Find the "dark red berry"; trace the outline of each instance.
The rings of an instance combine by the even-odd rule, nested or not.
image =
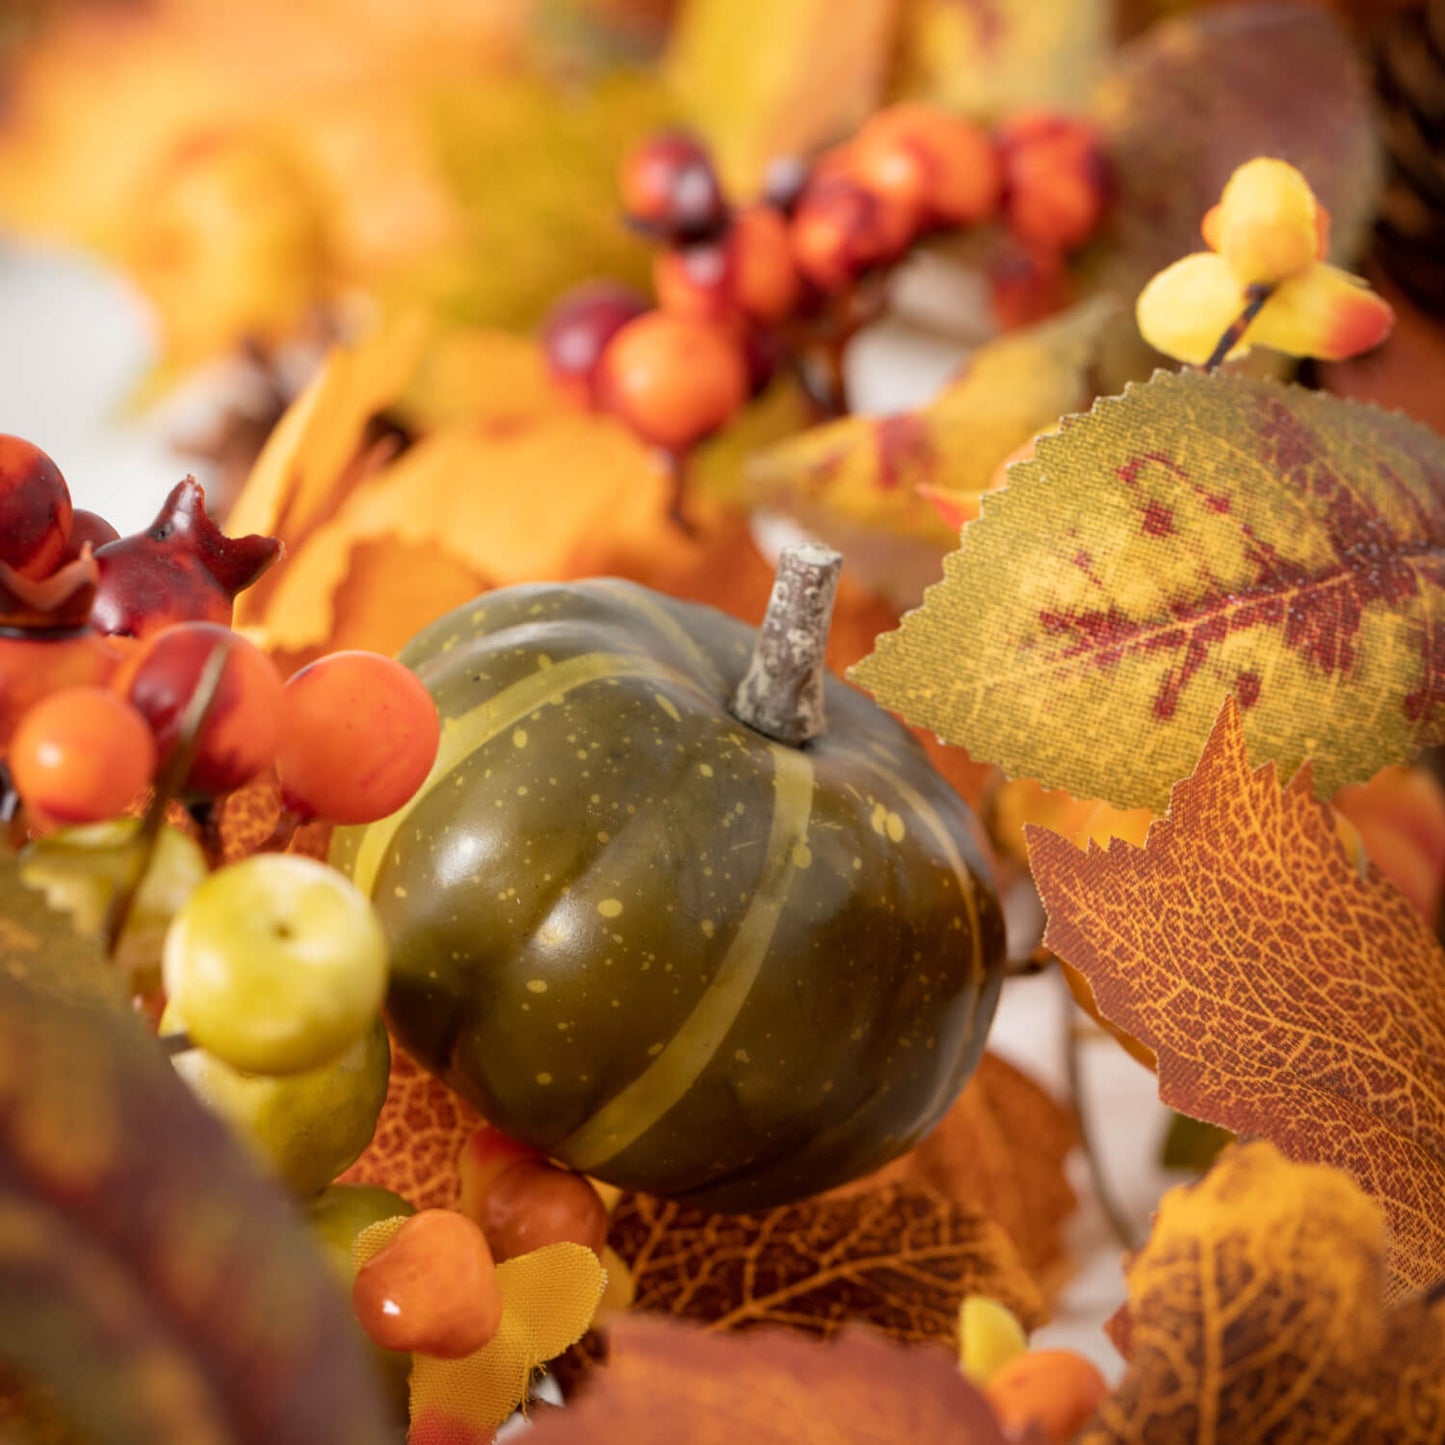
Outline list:
[[[669,241],[695,241],[714,235],[726,224],[728,207],[708,151],[697,138],[685,132],[663,132],[641,143],[628,154],[621,167],[620,186],[624,210],[632,223],[651,234]]]
[[[84,545],[89,542],[93,552],[119,539],[121,535],[114,526],[96,513],[83,509],[76,509],[73,514],[68,540],[63,560],[70,561],[78,558]]]
[[[261,576],[283,554],[280,539],[260,535],[228,538],[206,513],[204,490],[190,477],[174,487],[157,518],[147,530],[101,546],[95,554],[101,570],[99,586],[91,617],[92,625],[103,633],[142,637],[181,621],[209,621],[229,625],[234,596]]]
[[[24,577],[36,579],[45,577],[63,560],[72,519],[72,503],[66,483],[57,466],[43,451],[17,436],[0,435],[0,561]]]
[[[541,333],[542,346],[548,370],[554,382],[579,406],[592,407],[596,401],[594,380],[597,363],[609,340],[624,324],[649,309],[647,300],[631,287],[607,281],[595,281],[571,289],[556,302],[544,320]]]
[[[842,174],[810,181],[790,221],[790,239],[793,259],[801,275],[826,292],[842,292],[854,284],[867,270],[899,260],[916,236],[917,214]]]

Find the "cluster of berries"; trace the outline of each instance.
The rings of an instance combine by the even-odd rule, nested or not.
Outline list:
[[[629,287],[595,282],[563,296],[544,323],[543,344],[552,376],[577,403],[620,416],[642,440],[676,457],[722,426],[788,362],[797,368],[826,412],[844,410],[837,363],[842,347],[881,304],[881,282],[920,239],[1000,221],[1007,237],[994,276],[995,309],[1003,324],[1021,324],[1062,303],[1065,256],[1093,236],[1105,212],[1107,167],[1099,138],[1087,123],[1055,114],[1022,113],[989,132],[963,117],[924,103],[904,103],[877,112],[850,140],[807,163],[776,163],[760,198],[740,205],[728,201],[706,148],[689,134],[665,133],[643,143],[623,161],[620,190],[628,220],[661,246],[654,263],[655,307]]]
[[[9,807],[23,802],[27,824],[40,828],[103,821],[125,812],[168,765],[180,769],[169,782],[180,796],[199,804],[239,788],[271,766],[279,773],[286,807],[294,820],[360,824],[388,814],[411,796],[428,773],[438,745],[439,723],[430,695],[408,669],[377,653],[345,652],[325,656],[284,681],[266,654],[230,628],[234,596],[261,576],[283,551],[274,537],[226,537],[206,513],[203,490],[191,479],[177,484],[151,527],[125,538],[98,516],[73,507],[66,481],[50,457],[20,438],[0,437],[0,755],[9,771]]]

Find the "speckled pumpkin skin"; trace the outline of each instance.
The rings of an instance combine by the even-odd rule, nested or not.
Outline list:
[[[826,735],[800,750],[776,743],[732,718],[726,706],[751,654],[753,630],[722,614],[618,580],[498,590],[430,625],[402,654],[435,695],[444,723],[439,763],[411,806],[378,825],[339,833],[334,856],[375,900],[394,944],[389,1018],[403,1045],[508,1133],[606,1182],[733,1211],[772,1206],[858,1178],[908,1147],[944,1113],[976,1063],[995,1009],[1004,960],[1003,925],[965,804],[934,772],[910,734],[859,693],[829,678]]]

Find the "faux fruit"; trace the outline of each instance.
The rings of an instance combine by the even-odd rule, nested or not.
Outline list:
[[[465,1358],[493,1339],[501,1322],[503,1303],[493,1258],[485,1236],[475,1223],[455,1211],[430,1208],[408,1217],[391,1240],[356,1273],[352,1293],[353,1307],[360,1324],[374,1343],[386,1349],[419,1352],[445,1359]]]
[[[307,857],[285,854],[256,854],[211,875],[194,891],[174,919],[166,936],[162,966],[165,991],[184,1019],[192,1042],[243,1072],[277,1074],[299,1073],[332,1061],[367,1032],[386,992],[387,945],[372,907],[338,871]]]
[[[469,1196],[464,1187],[462,1210],[482,1228],[498,1263],[564,1240],[583,1245],[600,1256],[606,1243],[609,1221],[606,1208],[593,1186],[581,1175],[538,1158],[520,1160],[500,1172],[487,1188]]]
[[[389,1016],[401,1045],[470,1100],[498,1128],[564,1164],[609,1183],[742,1211],[801,1197],[866,1173],[910,1146],[944,1113],[977,1061],[996,1002],[1003,963],[1003,927],[967,807],[934,772],[910,734],[867,699],[832,678],[802,691],[826,702],[827,731],[801,747],[774,740],[728,710],[760,634],[723,614],[614,579],[498,590],[430,625],[401,654],[432,691],[444,720],[442,748],[429,781],[407,807],[371,828],[338,831],[333,856],[375,901],[393,945]],[[789,640],[792,589],[785,570],[762,638]]]
[[[1047,1349],[1016,1354],[996,1369],[983,1385],[984,1393],[1004,1429],[1016,1435],[1032,1430],[1048,1445],[1069,1445],[1109,1394],[1107,1383],[1095,1364],[1073,1350]]]
[[[36,579],[48,576],[63,559],[72,522],[72,504],[67,485],[55,463],[34,445],[15,436],[0,435],[0,515],[5,523],[0,530],[0,561],[25,577]]]
[[[199,1099],[230,1124],[293,1192],[302,1197],[317,1195],[353,1162],[370,1142],[387,1091],[390,1053],[385,1027],[377,1017],[369,1030],[338,1057],[315,1069],[279,1077],[242,1073],[201,1048],[177,1054],[173,1065]],[[187,1028],[185,1017],[172,1003],[160,1020],[162,1034]]]

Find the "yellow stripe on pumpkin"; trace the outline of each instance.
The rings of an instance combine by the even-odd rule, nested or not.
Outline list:
[[[794,850],[806,839],[814,790],[814,767],[805,753],[780,746],[772,750],[776,768],[774,803],[764,863],[751,903],[713,979],[671,1040],[650,1065],[557,1147],[557,1156],[583,1172],[594,1171],[640,1139],[686,1095],[719,1050],[746,1002],[764,962],[798,868]]]
[[[672,681],[696,690],[696,681],[643,656],[593,651],[548,666],[514,683],[467,712],[444,721],[438,756],[424,785],[401,809],[369,826],[362,840],[353,866],[353,882],[370,897],[388,848],[409,816],[436,785],[480,747],[537,711],[589,683],[615,678],[640,676]]]

